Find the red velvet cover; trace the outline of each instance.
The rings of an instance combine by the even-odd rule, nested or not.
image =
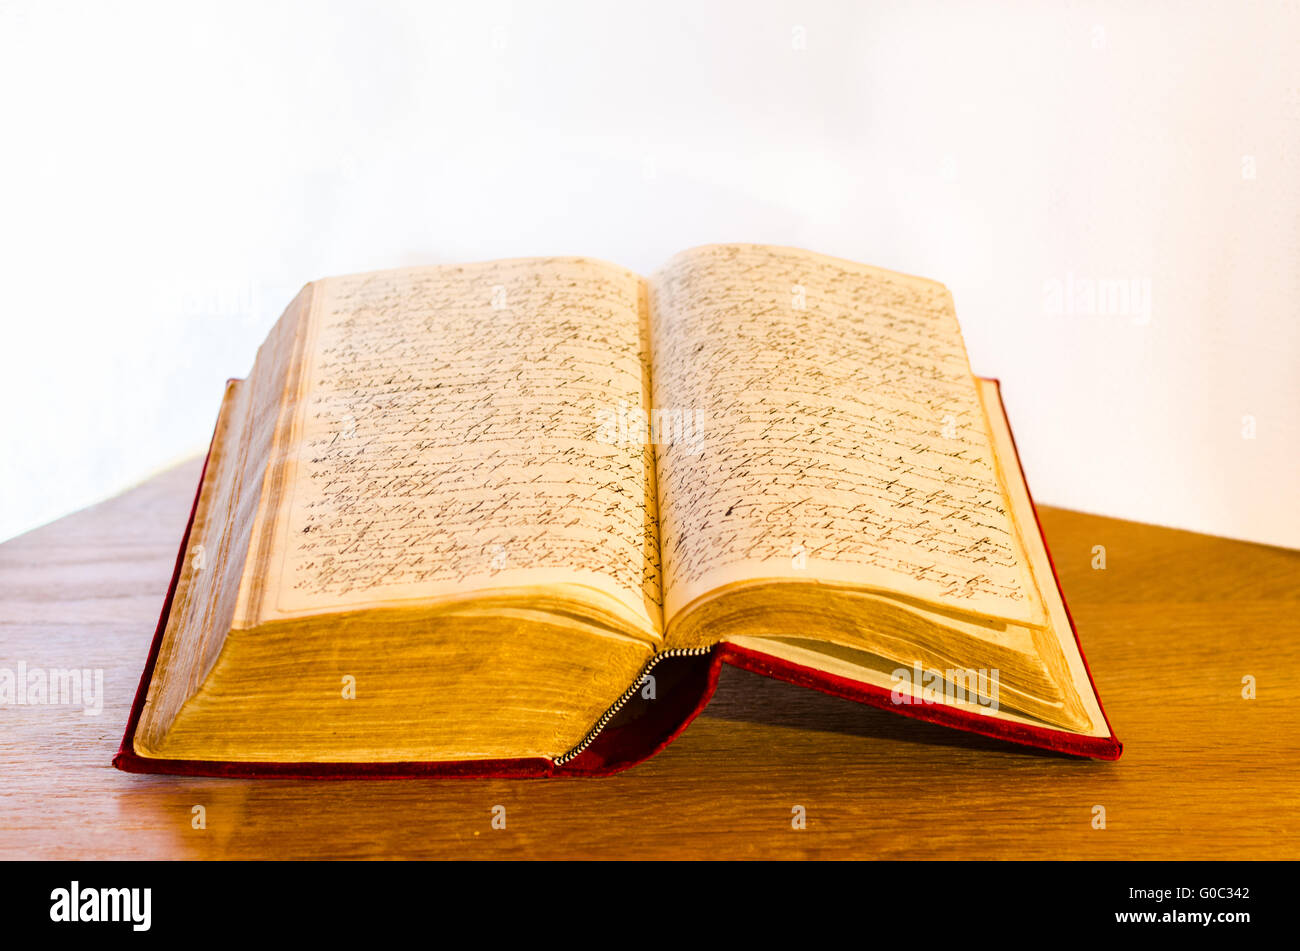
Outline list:
[[[134,751],[133,741],[157,658],[188,543],[198,497],[197,491],[155,634],[114,766],[126,772],[239,777],[373,778],[598,776],[614,773],[650,758],[668,745],[704,709],[714,693],[723,663],[928,722],[1032,747],[1103,760],[1118,760],[1123,746],[1115,736],[1093,737],[990,718],[942,704],[895,704],[888,689],[851,680],[728,643],[719,643],[707,654],[671,659],[682,670],[668,689],[632,717],[616,716],[582,753],[558,767],[545,758],[443,762],[317,763],[174,760],[143,757]],[[1080,643],[1079,651],[1095,695],[1096,689]],[[1076,643],[1079,635],[1066,605]],[[1059,588],[1059,579],[1052,561],[1053,578]],[[1034,511],[1040,535],[1043,529]]]

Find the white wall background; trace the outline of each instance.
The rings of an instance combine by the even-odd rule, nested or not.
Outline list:
[[[31,4],[0,1],[0,501],[0,539],[107,496],[206,446],[225,377],[244,375],[270,324],[303,282],[322,276],[384,267],[540,254],[590,254],[649,272],[679,248],[725,239],[790,244],[943,280],[953,290],[976,371],[1000,377],[1031,485],[1042,503],[1300,547],[1300,10],[1294,2],[1041,2],[510,4],[345,3]],[[1119,278],[1151,291],[1105,314],[1056,292]]]

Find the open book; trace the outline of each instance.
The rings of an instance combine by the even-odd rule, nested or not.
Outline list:
[[[650,279],[590,258],[536,258],[366,273],[309,283],[275,325],[246,380],[229,382],[167,604],[117,763],[124,770],[218,774],[373,775],[600,773],[632,764],[658,750],[704,706],[723,662],[985,735],[1105,759],[1121,752],[1097,698],[1053,574],[995,385],[972,375],[948,291],[939,283],[802,251],[758,245],[712,245],[680,253]]]

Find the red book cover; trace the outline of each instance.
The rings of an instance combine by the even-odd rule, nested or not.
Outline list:
[[[650,703],[627,703],[575,754],[555,760],[535,758],[449,762],[253,762],[167,759],[141,756],[134,750],[134,736],[145,704],[180,573],[203,480],[202,474],[167,594],[114,766],[127,772],[240,777],[373,778],[602,776],[634,766],[661,751],[709,704],[724,664],[921,720],[1017,744],[1101,760],[1118,760],[1123,748],[1104,714],[1073,620],[1065,606],[1073,638],[1109,735],[1093,736],[985,716],[941,703],[896,704],[890,689],[837,676],[753,649],[723,642],[706,651],[661,659],[656,665],[656,699]],[[1059,592],[1059,579],[1052,563],[1052,579]],[[1017,451],[1016,468],[1023,479]]]

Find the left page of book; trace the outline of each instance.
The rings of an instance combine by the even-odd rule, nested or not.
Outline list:
[[[241,585],[237,627],[318,614],[471,598],[493,592],[550,594],[586,599],[653,640],[663,625],[653,456],[648,445],[601,437],[611,416],[648,405],[649,385],[646,288],[638,274],[583,258],[546,258],[394,270],[329,279],[314,285],[299,391],[286,412],[259,518],[260,552],[250,560]]]

